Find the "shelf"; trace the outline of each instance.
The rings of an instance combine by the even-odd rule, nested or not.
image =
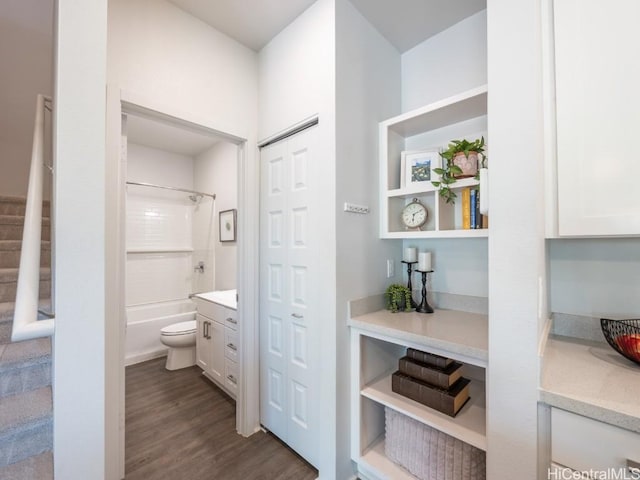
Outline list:
[[[374,442],[370,448],[360,457],[358,464],[368,470],[372,470],[380,480],[418,480],[415,476],[411,475],[408,471],[391,461],[385,454],[385,442],[384,435]]]
[[[388,198],[410,198],[422,194],[433,192],[437,192],[437,188],[433,186],[429,181],[428,184],[411,188],[412,187],[408,187],[397,189],[388,190],[386,194]],[[478,185],[479,181],[474,178],[464,178],[456,181],[450,188],[454,190]]]
[[[390,130],[406,138],[421,133],[481,116],[487,114],[487,95],[488,91],[487,84],[479,87],[425,106],[392,118],[381,123]]]
[[[472,379],[470,385],[470,399],[454,418],[407,398],[392,391],[391,382],[391,375],[388,375],[361,390],[361,395],[395,410],[407,416],[480,449],[486,450],[486,419],[485,396],[485,384],[479,380]]]
[[[360,334],[376,338],[399,345],[409,346],[413,348],[422,349],[466,363],[486,368],[488,357],[488,316],[479,314],[452,310],[436,309],[434,313],[427,315],[415,312],[404,312],[392,313],[387,310],[381,310],[350,318],[347,325],[358,330]]]
[[[484,238],[489,236],[489,229],[478,229],[468,230],[461,229],[457,230],[420,231],[410,231],[388,232],[381,235],[381,238],[386,239],[416,239],[439,238]]]
[[[127,254],[134,254],[157,253],[183,253],[181,252],[189,253],[194,251],[194,249],[190,247],[149,247],[145,248],[131,248],[127,249]]]

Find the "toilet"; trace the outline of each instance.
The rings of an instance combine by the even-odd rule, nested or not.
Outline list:
[[[196,364],[196,331],[197,329],[196,320],[192,320],[169,325],[161,329],[160,339],[163,344],[168,347],[168,354],[165,367],[168,370],[175,370],[192,366]]]

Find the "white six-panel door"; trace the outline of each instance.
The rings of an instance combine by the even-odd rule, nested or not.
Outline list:
[[[320,366],[319,343],[319,323],[314,283],[320,262],[316,240],[318,225],[316,219],[321,193],[315,180],[322,161],[315,154],[316,126],[311,128],[261,150],[260,283],[260,407],[261,423],[312,464],[317,466],[318,381]]]

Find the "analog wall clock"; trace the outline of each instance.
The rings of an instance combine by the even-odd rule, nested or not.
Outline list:
[[[427,222],[428,216],[428,212],[425,206],[416,198],[414,198],[411,203],[407,204],[403,209],[401,215],[402,222],[406,227],[420,230],[423,225]]]

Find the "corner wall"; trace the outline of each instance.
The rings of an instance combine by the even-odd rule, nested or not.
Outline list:
[[[380,240],[379,235],[379,213],[378,122],[400,113],[400,54],[359,12],[348,0],[336,0],[336,7],[336,253],[337,291],[336,306],[336,323],[337,365],[347,366],[350,362],[350,351],[347,302],[353,299],[379,294],[384,291],[389,283],[401,280],[401,271],[397,269],[395,278],[386,279],[386,259],[392,259],[399,267],[401,258],[401,240]],[[336,370],[337,384],[336,479],[347,479],[353,474],[350,464],[350,390],[351,380],[348,367]],[[343,212],[344,202],[369,206],[370,212],[366,215]]]

